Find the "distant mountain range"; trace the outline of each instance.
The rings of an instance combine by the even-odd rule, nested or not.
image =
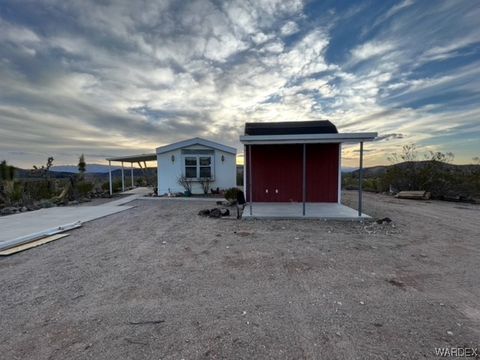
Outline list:
[[[445,163],[438,163],[441,169],[450,173],[469,175],[480,170],[480,165],[472,164],[463,164],[461,165]],[[364,178],[373,178],[381,176],[385,174],[391,167],[407,168],[412,165],[412,162],[404,162],[393,165],[385,165],[369,167],[363,169],[363,174]],[[421,169],[423,167],[429,166],[433,161],[416,161],[415,165],[417,169]],[[354,176],[358,176],[358,168],[351,170],[350,173]]]
[[[109,171],[109,167],[108,165],[96,164],[87,164],[86,169],[86,173],[108,173]],[[77,165],[58,165],[56,166],[52,166],[51,171],[56,172],[75,173],[79,173]],[[111,167],[112,171],[117,170],[122,168],[119,166],[113,166]],[[127,169],[127,167],[124,168]]]
[[[109,169],[109,165],[95,164],[87,164],[86,173],[108,173]],[[51,167],[51,171],[57,172],[70,173],[78,173],[78,166],[74,165],[58,165]],[[347,173],[352,172],[358,169],[357,167],[342,167],[342,172]],[[112,166],[112,171],[121,169],[121,167],[117,166]],[[125,167],[125,170],[129,169],[129,167]],[[240,165],[236,165],[238,166],[243,167]]]

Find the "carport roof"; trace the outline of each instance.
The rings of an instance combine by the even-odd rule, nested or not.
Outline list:
[[[148,153],[146,154],[138,154],[134,155],[122,156],[107,158],[106,160],[110,161],[125,162],[132,162],[130,163],[136,162],[153,161],[157,160],[157,156],[156,153]]]

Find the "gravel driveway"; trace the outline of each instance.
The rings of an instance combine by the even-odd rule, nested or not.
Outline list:
[[[201,218],[196,213],[208,205],[204,202],[138,200],[130,204],[135,208],[88,223],[65,238],[0,260],[0,357],[6,359],[388,359],[436,358],[435,347],[480,347],[480,206],[465,204],[400,200],[380,195],[365,194],[364,211],[375,217],[390,217],[394,222],[383,225],[349,222],[253,220],[247,221]],[[354,205],[355,193],[346,193],[345,204]]]

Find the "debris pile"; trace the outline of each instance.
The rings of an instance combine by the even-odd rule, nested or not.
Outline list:
[[[431,193],[426,191],[400,191],[396,196],[397,198],[402,199],[425,200],[429,200],[431,197]]]
[[[218,218],[228,216],[230,216],[230,212],[229,209],[214,208],[212,209],[204,209],[199,211],[198,215],[213,218]]]

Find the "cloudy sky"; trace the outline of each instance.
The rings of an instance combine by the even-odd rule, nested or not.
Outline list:
[[[88,162],[101,162],[106,156],[149,152],[158,146],[193,136],[204,137],[241,148],[238,138],[246,121],[273,121],[331,119],[342,132],[378,131],[381,140],[367,146],[366,165],[387,163],[386,156],[404,144],[415,143],[423,150],[453,151],[456,163],[467,163],[480,152],[480,1],[377,1],[225,0],[176,1],[92,0],[0,0],[0,158],[22,167],[41,163],[51,154],[58,164],[76,163],[79,153],[85,153]],[[355,148],[346,148],[343,155],[345,165],[355,165]]]

